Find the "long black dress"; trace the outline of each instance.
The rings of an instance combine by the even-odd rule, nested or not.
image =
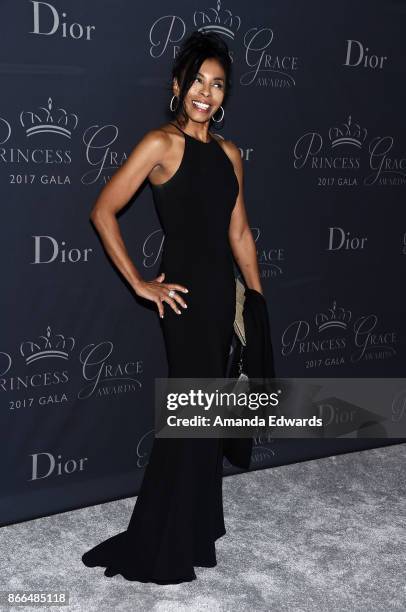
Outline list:
[[[154,200],[165,236],[160,272],[166,272],[164,282],[182,283],[190,292],[181,294],[188,306],[187,310],[180,306],[181,314],[177,314],[168,304],[164,304],[164,318],[159,320],[162,326],[168,364],[168,377],[225,377],[232,336],[235,311],[235,281],[232,255],[228,238],[230,218],[238,193],[239,186],[231,161],[214,137],[206,144],[179,129],[184,135],[184,150],[180,165],[172,177],[163,184],[151,186]],[[85,565],[106,567],[105,576],[120,574],[126,579],[163,584],[172,584],[197,579],[193,566],[212,567],[217,564],[215,541],[225,533],[222,492],[223,439],[199,439],[155,438],[138,497],[127,530],[102,542],[84,554],[82,558]]]

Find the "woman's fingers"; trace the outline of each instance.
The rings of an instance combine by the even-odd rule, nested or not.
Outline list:
[[[166,286],[168,289],[168,295],[171,299],[172,298],[178,302],[183,308],[187,308],[187,305],[184,299],[176,291],[174,287],[179,287],[176,285],[171,284]]]
[[[158,298],[156,301],[159,316],[162,318],[164,317],[164,308],[161,299]]]
[[[172,289],[181,291],[184,293],[188,293],[188,289],[184,286],[180,284],[174,283],[165,283],[165,287],[169,289]],[[158,277],[156,277],[155,281],[162,283],[165,276],[165,273],[161,273]]]
[[[179,309],[177,305],[177,301],[173,298],[168,295],[168,292],[161,297],[161,300],[167,302],[173,309],[177,314],[181,314],[181,310]]]
[[[182,285],[174,283],[166,283],[166,287],[179,290],[185,293],[188,293],[188,289]]]
[[[171,283],[172,284],[166,284],[164,289],[164,295],[161,294],[160,297],[161,302],[167,302],[177,314],[181,314],[181,310],[177,307],[179,303],[185,310],[187,307],[187,305],[183,298],[177,293],[175,289],[179,288],[183,291],[183,286],[179,285]],[[161,315],[161,310],[159,315]]]
[[[152,281],[148,281],[147,283],[153,292],[158,292],[158,296],[155,295],[155,300],[158,310],[159,315],[162,319],[164,315],[164,309],[163,302],[167,302],[177,314],[181,314],[181,310],[177,307],[179,303],[185,310],[188,306],[183,298],[178,292],[179,291],[183,293],[188,293],[188,289],[183,285],[175,283],[163,283],[165,273],[163,272]],[[155,283],[159,284],[154,286]]]

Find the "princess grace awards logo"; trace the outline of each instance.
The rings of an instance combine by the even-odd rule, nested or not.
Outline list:
[[[257,252],[257,260],[259,267],[261,280],[274,279],[283,274],[283,270],[282,266],[285,260],[285,256],[284,249],[280,247],[270,247],[266,244],[259,227],[251,227],[251,229],[256,246]]]
[[[173,59],[176,55],[183,39],[187,34],[186,20],[179,16],[166,14],[157,18],[153,23],[149,32],[149,38],[151,45],[149,51],[152,58],[157,59],[161,58],[165,53],[169,53]],[[241,17],[233,14],[230,9],[221,9],[221,1],[217,1],[216,7],[210,7],[194,11],[191,17],[193,24],[193,28],[203,32],[211,31],[223,36],[234,41],[241,26]]]
[[[84,158],[89,169],[79,178],[82,185],[106,184],[127,158],[127,154],[114,148],[119,134],[118,126],[111,124],[96,124],[84,127],[82,132],[78,113],[62,105],[55,103],[52,97],[48,97],[46,103],[30,110],[24,109],[17,113],[16,128],[13,121],[0,116],[0,163],[13,171],[9,176],[9,183],[15,185],[39,183],[43,185],[54,185],[61,186],[73,183],[80,174],[75,170],[75,180],[67,169],[75,162],[79,165],[79,160],[75,159],[71,146],[77,149],[84,145]],[[25,141],[22,145],[21,138]]]
[[[81,176],[81,183],[85,185],[102,184],[106,184],[119,167],[127,160],[127,154],[124,152],[120,152],[113,148],[114,143],[117,141],[119,132],[118,127],[113,124],[105,125],[93,125],[86,129],[82,138],[85,148],[85,158],[90,169]]]
[[[38,360],[53,358],[68,360],[75,346],[75,340],[72,336],[66,337],[60,333],[52,335],[50,326],[48,326],[45,334],[39,335],[36,341],[23,341],[20,345],[20,353],[24,360],[26,365],[29,365]]]
[[[113,357],[114,344],[107,340],[89,344],[78,350],[75,336],[66,335],[48,325],[44,333],[40,333],[36,338],[22,341],[19,346],[17,356],[4,352],[0,352],[0,378],[2,382],[0,391],[8,400],[9,410],[30,409],[37,406],[55,406],[65,403],[74,403],[78,400],[88,399],[93,396],[102,397],[120,396],[138,391],[143,385],[143,360],[118,360]]]
[[[193,15],[193,21],[195,28],[196,28],[203,32],[215,32],[234,41],[241,26],[242,21],[240,16],[233,14],[230,9],[221,9],[221,1],[217,1],[216,7],[211,7],[201,10],[195,11]]]
[[[271,436],[271,432],[263,432],[258,435],[253,436],[253,442],[251,462],[251,466],[260,466],[268,462],[276,456],[276,451],[275,440]]]
[[[349,309],[341,306],[334,300],[331,307],[324,312],[317,312],[312,321],[300,319],[292,322],[286,327],[282,334],[282,356],[287,358],[293,355],[301,355],[305,360],[305,368],[332,367],[338,367],[344,365],[348,362],[353,363],[368,361],[387,360],[396,354],[395,346],[397,341],[396,332],[382,329],[376,314],[356,315]]]
[[[356,121],[350,116],[341,124],[329,128],[325,134],[314,131],[306,132],[298,138],[293,147],[293,165],[296,171],[307,171],[309,177],[316,177],[316,183],[318,187],[353,187],[378,185],[384,187],[405,185],[406,158],[393,153],[394,137],[389,135],[383,136],[370,135],[367,128]]]
[[[151,268],[155,266],[160,260],[163,251],[165,240],[165,234],[161,228],[150,233],[145,239],[142,245],[142,251],[143,257],[142,264],[144,268]]]
[[[245,33],[243,41],[245,54],[245,60],[246,64],[250,69],[242,74],[240,78],[240,84],[244,86],[249,86],[278,89],[286,89],[294,87],[296,84],[294,74],[299,68],[299,57],[284,53],[273,52],[274,31],[269,28],[251,28]]]
[[[40,106],[35,112],[22,110],[20,114],[19,119],[27,137],[31,137],[43,133],[49,133],[58,134],[67,138],[71,139],[73,131],[77,128],[79,120],[75,113],[70,113],[64,108],[53,108],[52,98],[48,98],[47,106]]]
[[[187,23],[191,21],[194,29],[204,32],[215,32],[226,38],[228,43],[234,42],[241,48],[245,62],[241,68],[242,73],[239,80],[241,86],[247,86],[280,89],[293,88],[296,84],[295,75],[299,69],[299,57],[273,48],[279,44],[275,44],[276,36],[274,30],[263,25],[243,28],[243,19],[240,14],[236,14],[229,8],[222,8],[220,0],[215,5],[196,10],[189,16],[170,15],[166,14],[155,20],[151,26],[149,33],[149,38],[151,45],[149,51],[152,58],[159,59],[165,54],[169,54],[171,58],[175,57],[183,39],[187,34]],[[234,62],[234,50],[230,48],[230,58]]]

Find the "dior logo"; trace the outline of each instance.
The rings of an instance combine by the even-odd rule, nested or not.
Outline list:
[[[58,454],[57,461],[52,454],[47,452],[43,452],[30,455],[32,458],[32,471],[30,480],[35,480],[47,478],[53,475],[69,475],[77,471],[84,471],[84,463],[89,459],[86,457],[75,460],[75,459],[62,460],[62,456]]]
[[[352,424],[356,423],[356,417],[357,415],[356,408],[351,408],[340,406],[339,411],[336,406],[328,403],[318,403],[317,406],[318,410],[317,411],[318,416],[323,420],[323,426],[327,426],[333,423],[337,425]]]
[[[384,62],[388,59],[387,56],[381,56],[374,54],[369,54],[369,48],[364,46],[360,41],[348,39],[347,42],[347,52],[345,61],[343,65],[354,68],[357,67],[376,69],[382,69]]]
[[[48,264],[57,261],[60,263],[72,263],[85,262],[89,261],[89,254],[94,250],[91,248],[85,248],[81,249],[77,248],[66,248],[66,242],[62,240],[59,244],[53,236],[33,236],[34,240],[34,260],[30,263],[37,264]]]
[[[61,16],[64,20],[68,15],[63,11],[60,16],[57,9],[49,3],[35,0],[31,0],[33,7],[33,29],[30,33],[49,36],[56,34],[58,31],[63,38],[81,39],[90,40],[92,31],[95,30],[95,26],[91,25],[84,26],[76,21],[69,24],[65,21],[61,21]]]
[[[329,227],[329,232],[328,245],[327,250],[332,251],[347,250],[361,250],[365,248],[365,244],[368,239],[367,237],[362,237],[350,236],[350,232],[345,232],[342,228],[338,227]]]

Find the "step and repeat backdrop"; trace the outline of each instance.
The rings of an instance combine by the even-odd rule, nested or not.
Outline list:
[[[277,377],[400,377],[405,369],[405,296],[403,291],[406,256],[405,182],[406,150],[404,58],[406,43],[398,24],[406,17],[406,5],[399,1],[296,0],[213,2],[182,1],[145,3],[107,0],[2,1],[0,27],[2,44],[0,124],[2,284],[0,306],[1,494],[0,521],[3,525],[137,494],[154,437],[154,378],[166,376],[166,358],[156,307],[138,299],[110,261],[88,215],[100,191],[146,132],[170,120],[170,70],[181,43],[194,30],[218,32],[228,43],[233,62],[233,89],[222,124],[211,129],[238,145],[244,163],[246,208],[256,244],[262,281],[269,309]],[[404,441],[375,435],[374,427],[352,432],[350,424],[342,439],[254,439],[252,470]],[[164,238],[146,181],[118,217],[129,255],[147,280],[157,276]],[[239,471],[224,459],[224,475]]]

